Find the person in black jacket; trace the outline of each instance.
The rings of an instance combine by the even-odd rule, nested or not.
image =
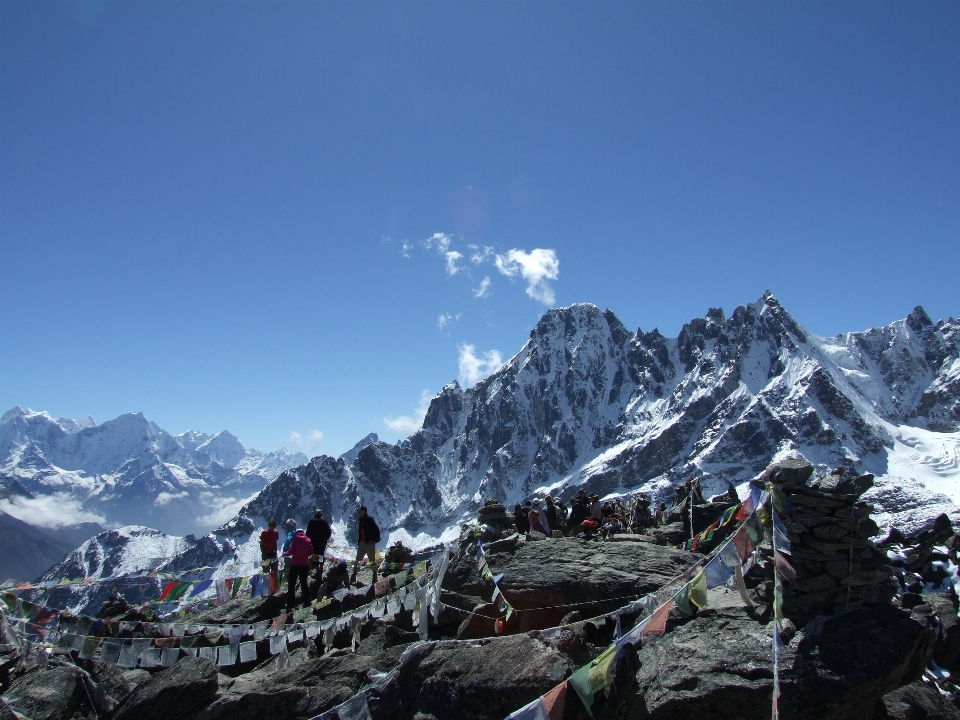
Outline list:
[[[373,576],[372,582],[376,584],[378,577],[376,559],[376,543],[380,541],[380,530],[376,523],[368,514],[366,506],[361,506],[359,510],[358,527],[358,550],[351,577],[351,583],[355,583],[359,562],[366,556],[371,563]]]
[[[316,509],[314,517],[309,522],[306,531],[306,535],[311,541],[315,552],[319,557],[319,574],[322,575],[324,566],[324,557],[326,546],[332,534],[329,523],[323,518],[321,509]]]
[[[520,504],[515,504],[514,517],[517,530],[520,534],[525,534],[529,532],[530,528],[529,520],[527,514],[523,509]]]

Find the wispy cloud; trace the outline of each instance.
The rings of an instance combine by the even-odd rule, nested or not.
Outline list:
[[[470,387],[499,368],[502,363],[501,354],[496,349],[487,351],[480,356],[477,355],[475,345],[471,344],[462,344],[458,346],[459,352],[459,380],[464,387]]]
[[[410,258],[410,251],[413,249],[413,245],[406,240],[402,241],[400,253],[404,258]]]
[[[457,261],[461,259],[463,256],[460,252],[453,250],[445,252],[446,268],[447,273],[452,276],[457,274],[462,268],[457,265]]]
[[[452,239],[450,236],[444,233],[438,232],[421,242],[422,246],[427,249],[436,248],[437,252],[444,255],[449,249]]]
[[[469,260],[474,264],[477,265],[484,263],[492,257],[494,253],[493,247],[489,246],[481,246],[473,244],[467,246],[472,252]]]
[[[489,289],[491,284],[491,281],[489,277],[484,277],[481,282],[479,287],[474,289],[473,293],[475,297],[480,298],[486,297],[489,293]]]
[[[454,315],[448,313],[442,313],[438,316],[437,323],[439,328],[442,332],[446,330],[447,326],[453,322],[459,321],[461,317],[461,312]]]
[[[532,298],[546,305],[552,305],[556,299],[553,290],[548,281],[557,279],[559,272],[559,261],[555,250],[537,248],[528,253],[522,250],[512,249],[503,255],[496,255],[494,262],[498,270],[505,276],[512,277],[519,275],[527,282],[526,294]]]
[[[414,433],[421,428],[424,419],[433,396],[429,390],[423,390],[414,414],[415,415],[401,416],[393,418],[389,417],[384,417],[383,422],[389,429],[399,434],[408,436]]]
[[[31,525],[53,529],[85,522],[96,522],[102,524],[106,522],[103,516],[84,509],[78,501],[66,493],[56,493],[51,495],[32,498],[14,497],[0,500],[0,510]]]
[[[288,443],[293,446],[299,448],[307,448],[312,451],[322,444],[324,439],[324,435],[322,431],[316,430],[311,430],[305,437],[300,433],[296,431],[292,431],[288,438]]]

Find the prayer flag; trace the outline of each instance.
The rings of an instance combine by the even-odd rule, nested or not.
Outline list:
[[[161,651],[161,667],[172,667],[179,660],[180,650],[177,648],[166,648]]]
[[[271,628],[272,632],[277,632],[281,631],[286,623],[289,613],[286,613],[273,618]]]
[[[257,574],[250,577],[251,594],[251,598],[262,597],[264,593],[264,578],[263,574]]]
[[[478,572],[482,572],[487,565],[487,561],[485,557],[482,557],[479,562],[478,565]]]
[[[389,592],[390,586],[390,577],[386,577],[379,580],[374,584],[374,588],[375,596],[381,596]]]
[[[409,570],[403,570],[395,575],[395,584],[397,588],[401,588],[406,585],[409,574]]]
[[[747,534],[754,547],[758,547],[762,542],[764,534],[764,528],[759,516],[756,513],[748,519],[744,525]]]
[[[249,576],[245,577],[239,578],[239,582],[235,582],[231,591],[231,598],[235,598],[240,590],[243,586],[250,578]]]
[[[733,534],[732,541],[737,550],[741,562],[745,562],[752,553],[755,547],[747,533],[746,525],[743,525]]]
[[[218,666],[226,666],[235,664],[237,659],[238,645],[226,645],[218,647]]]
[[[216,580],[216,588],[217,604],[224,604],[230,600],[229,592],[230,588],[227,587],[227,582],[223,579]]]
[[[775,565],[776,569],[780,576],[789,582],[795,582],[796,578],[796,571],[777,549],[774,551]]]
[[[705,572],[702,568],[691,582],[689,598],[691,603],[695,605],[699,608],[706,608],[708,603],[707,594],[707,581]]]
[[[709,563],[705,566],[705,571],[707,586],[710,589],[724,585],[733,576],[733,572],[724,562],[722,558],[718,555],[711,559]]]
[[[178,584],[177,582],[171,582],[166,585],[161,593],[160,597],[158,598],[159,602],[163,602],[167,600],[167,599],[170,594]]]
[[[257,660],[256,642],[250,642],[239,643],[239,659],[241,663],[253,662]]]
[[[415,565],[413,569],[414,577],[418,579],[423,576],[426,572],[427,566],[427,561],[421,561]]]
[[[552,689],[541,698],[544,709],[549,720],[562,720],[568,683],[565,681]]]

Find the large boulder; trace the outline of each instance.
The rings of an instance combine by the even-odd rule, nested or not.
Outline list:
[[[488,565],[494,574],[504,574],[500,587],[509,603],[520,612],[515,613],[505,629],[508,633],[555,627],[567,613],[578,609],[588,617],[617,609],[633,599],[654,591],[681,573],[700,558],[695,554],[642,542],[622,542],[604,543],[573,538],[558,538],[535,542],[524,542],[487,552]],[[467,552],[446,572],[444,589],[491,602],[493,586],[480,575],[472,552]],[[487,629],[482,634],[493,634],[492,621],[482,618],[478,621]]]
[[[217,667],[207,659],[185,657],[170,668],[156,673],[148,680],[137,686],[115,714],[115,720],[177,720],[190,716],[192,712],[207,705],[216,697],[219,688]]]
[[[780,717],[784,720],[860,720],[870,717],[877,702],[889,692],[920,677],[932,654],[934,632],[907,612],[886,605],[814,620],[789,642],[780,655]],[[636,717],[667,720],[707,717],[770,718],[772,687],[771,638],[768,624],[738,608],[724,608],[705,614],[648,641],[640,648]]]
[[[7,702],[33,720],[68,720],[78,711],[91,712],[79,669],[65,665],[48,665],[41,667],[35,667],[15,680],[4,696]]]
[[[438,720],[485,720],[504,717],[561,683],[576,669],[569,659],[542,641],[529,635],[515,635],[473,643],[450,641],[437,642],[402,665],[397,674],[370,707],[374,720],[411,720],[416,717],[432,717]]]
[[[884,697],[877,707],[873,720],[960,720],[960,711],[933,686],[919,681],[898,689]]]

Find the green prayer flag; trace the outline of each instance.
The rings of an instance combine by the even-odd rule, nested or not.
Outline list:
[[[421,561],[415,565],[413,570],[414,574],[414,577],[418,579],[423,576],[426,572],[427,568],[427,561]]]
[[[612,665],[618,647],[614,643],[591,663],[591,668],[588,676],[592,693],[595,693],[613,682],[612,671]]]
[[[674,599],[677,607],[686,615],[694,615],[694,610],[690,602],[690,592],[691,590],[690,583],[687,583],[677,594]]]
[[[185,582],[177,584],[167,596],[165,600],[167,602],[175,602],[181,598],[185,593],[191,589],[193,583]]]
[[[409,570],[404,570],[395,574],[395,584],[397,588],[402,587],[406,585],[409,573]]]
[[[757,512],[755,513],[746,521],[745,526],[746,532],[754,547],[759,547],[763,538],[763,526]]]
[[[590,663],[576,670],[568,679],[568,685],[573,688],[581,700],[591,718],[594,717],[591,710],[594,699],[589,680]]]
[[[240,578],[234,581],[233,586],[231,592],[231,598],[235,598],[237,595],[241,587],[249,580],[249,576]]]

